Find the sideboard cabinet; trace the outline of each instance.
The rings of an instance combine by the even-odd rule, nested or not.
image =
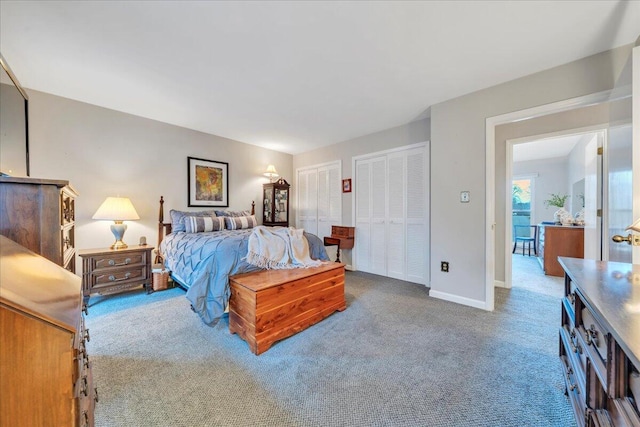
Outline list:
[[[5,236],[32,251],[75,273],[75,202],[77,194],[68,181],[60,180],[8,177],[0,177],[0,235]]]
[[[562,365],[567,395],[579,426],[640,426],[639,402],[640,398],[640,277],[640,265],[561,257],[559,261],[565,273],[565,290],[562,302],[561,326],[559,332],[559,354]]]
[[[564,273],[562,268],[556,259],[560,256],[579,258],[583,258],[584,254],[584,228],[579,226],[568,226],[539,224],[538,229],[538,259],[545,274],[555,276],[562,277]]]
[[[0,401],[0,423],[4,426],[62,426],[85,427],[94,425],[94,410],[97,399],[97,390],[93,384],[92,367],[87,354],[86,343],[89,339],[89,331],[85,326],[82,310],[81,279],[77,276],[37,254],[0,235],[0,280],[2,284],[0,288],[0,387],[2,394]]]

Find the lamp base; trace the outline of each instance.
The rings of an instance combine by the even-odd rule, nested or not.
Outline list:
[[[122,240],[125,232],[128,226],[121,221],[114,221],[114,224],[111,225],[110,228],[116,240],[110,248],[114,250],[126,249],[128,247]]]
[[[114,244],[110,246],[110,249],[115,250],[125,249],[128,248],[128,245],[123,242],[121,240],[119,241],[114,242]]]

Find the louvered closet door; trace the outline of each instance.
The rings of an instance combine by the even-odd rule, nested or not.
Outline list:
[[[411,150],[406,153],[406,259],[406,276],[405,280],[426,285],[428,281],[428,259],[429,255],[428,242],[428,201],[427,197],[428,187],[428,163],[426,146],[418,149]]]
[[[339,225],[341,222],[342,211],[341,210],[341,200],[340,163],[328,166],[318,168],[318,210],[317,214],[318,220],[318,235],[321,239],[331,235],[331,229],[332,225]]]
[[[371,265],[370,272],[376,274],[383,275],[387,275],[387,247],[386,226],[387,186],[386,157],[373,159],[371,163],[371,230]]]
[[[357,159],[355,163],[356,179],[356,269],[363,271],[383,275],[426,285],[428,281],[428,156],[426,145],[392,152],[378,157]]]
[[[405,197],[406,191],[406,155],[402,152],[390,154],[388,157],[388,196],[388,233],[387,256],[388,276],[400,279],[406,279],[406,259],[405,255],[406,249],[405,213],[406,205]]]
[[[355,183],[357,190],[355,194],[356,196],[355,234],[357,241],[355,245],[355,252],[358,271],[371,272],[371,253],[370,249],[371,243],[371,233],[370,228],[371,218],[371,193],[370,172],[371,166],[369,160],[361,160],[356,163]]]
[[[316,168],[311,170],[306,170],[298,172],[298,194],[299,198],[298,203],[298,213],[297,226],[312,234],[318,234],[318,223],[317,219],[318,199],[318,176]]]

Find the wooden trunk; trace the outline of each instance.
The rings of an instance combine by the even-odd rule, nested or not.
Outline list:
[[[231,333],[236,333],[247,342],[252,352],[258,355],[269,349],[273,343],[303,330],[327,317],[335,311],[342,311],[347,308],[344,293],[344,263],[326,263],[319,267],[284,270],[269,270],[238,275],[230,277],[231,296],[229,306],[229,328]]]

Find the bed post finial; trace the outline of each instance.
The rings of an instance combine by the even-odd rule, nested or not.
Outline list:
[[[163,215],[164,217],[163,208],[164,201],[162,195],[160,199],[159,216],[159,222],[162,223],[163,223]]]
[[[255,201],[252,201],[251,208],[251,215],[255,215]]]

